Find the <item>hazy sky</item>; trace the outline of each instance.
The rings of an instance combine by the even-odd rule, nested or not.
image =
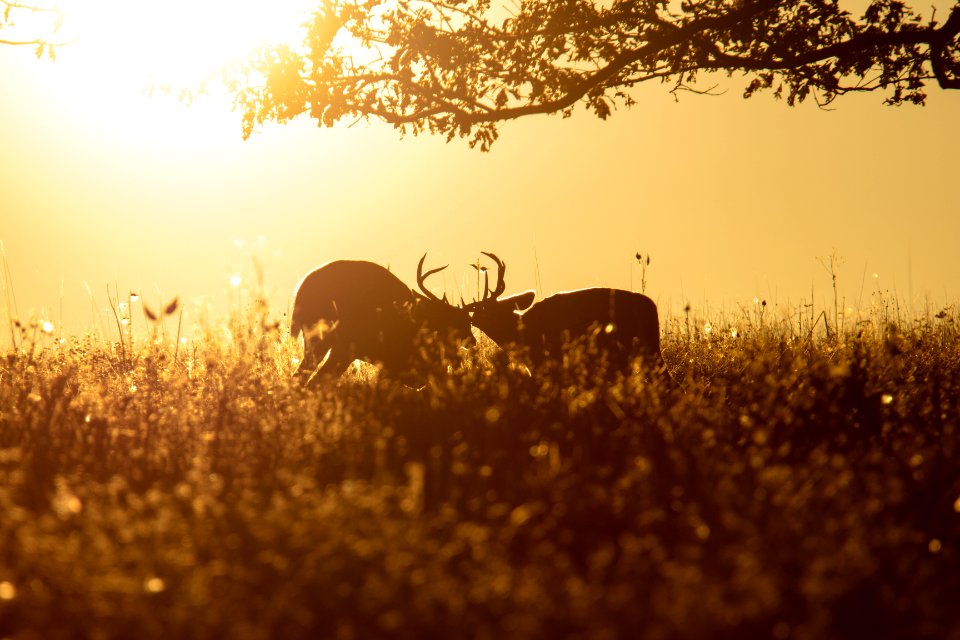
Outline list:
[[[491,153],[428,137],[403,139],[379,122],[329,130],[305,120],[286,126],[266,126],[248,142],[241,141],[239,118],[215,96],[189,108],[169,98],[144,98],[141,79],[121,53],[94,55],[80,44],[62,50],[58,62],[38,62],[28,50],[0,49],[0,229],[21,318],[42,313],[73,331],[85,330],[106,307],[106,286],[139,291],[152,303],[178,295],[195,309],[203,302],[220,314],[231,297],[230,276],[240,273],[247,284],[253,280],[252,256],[261,262],[275,315],[284,313],[296,281],[314,266],[339,258],[365,259],[387,265],[412,285],[418,258],[429,251],[428,265],[452,263],[445,280],[448,293],[473,298],[476,278],[466,265],[485,249],[506,260],[508,292],[540,287],[541,294],[594,285],[640,289],[635,252],[652,255],[646,292],[664,307],[735,308],[760,297],[782,305],[829,299],[831,279],[818,260],[834,251],[843,259],[839,282],[848,306],[868,305],[875,290],[890,290],[921,308],[928,301],[935,310],[960,299],[960,205],[956,196],[960,142],[960,93],[931,88],[927,107],[886,108],[879,93],[842,98],[827,112],[812,104],[793,109],[764,95],[743,101],[744,79],[721,80],[722,97],[681,96],[679,104],[658,84],[637,91],[638,106],[602,123],[580,109],[572,119],[541,117],[507,123]]]

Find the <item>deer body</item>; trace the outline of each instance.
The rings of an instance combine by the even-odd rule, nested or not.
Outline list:
[[[518,313],[517,305],[511,303],[518,295],[497,302],[510,305],[510,315],[501,312],[498,318],[492,318],[476,311],[472,323],[501,346],[513,345],[527,350],[532,363],[536,366],[551,360],[561,360],[565,344],[592,336],[596,347],[605,354],[611,367],[625,371],[636,356],[643,356],[646,362],[659,366],[663,364],[660,352],[659,322],[656,304],[649,298],[641,294],[618,289],[590,288],[556,294],[534,304],[523,314]]]
[[[548,362],[562,360],[566,344],[590,339],[605,359],[609,369],[628,372],[635,357],[642,356],[645,362],[659,371],[666,370],[660,351],[659,319],[656,304],[648,297],[640,293],[610,288],[590,288],[555,294],[535,304],[533,291],[498,299],[505,288],[503,277],[505,265],[492,254],[486,254],[496,261],[499,270],[498,281],[492,295],[487,286],[482,299],[470,305],[473,312],[471,322],[502,347],[510,345],[526,350],[533,365],[538,366]]]
[[[429,294],[422,281],[439,268],[422,275],[422,258],[417,280],[425,294],[415,293],[386,268],[371,262],[342,260],[329,263],[309,273],[297,287],[292,314],[291,336],[304,335],[304,356],[296,374],[308,377],[315,372],[335,376],[340,376],[354,359],[382,363],[384,372],[404,377],[411,373],[422,376],[429,363],[423,361],[418,338],[425,332],[438,334],[442,340],[470,342],[472,338],[467,312]]]

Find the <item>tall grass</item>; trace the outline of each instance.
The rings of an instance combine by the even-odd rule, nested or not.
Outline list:
[[[345,378],[335,385],[305,390],[290,381],[298,349],[257,307],[179,336],[159,325],[106,342],[91,337],[60,340],[42,330],[5,352],[0,367],[0,637],[23,638],[426,638],[960,638],[955,599],[960,590],[960,333],[950,311],[909,321],[873,316],[828,337],[805,310],[775,315],[760,305],[725,316],[670,318],[665,324],[663,353],[679,389],[639,375],[610,383],[590,376],[590,352],[572,355],[565,367],[530,374],[507,354],[489,351],[414,390],[385,380]]]

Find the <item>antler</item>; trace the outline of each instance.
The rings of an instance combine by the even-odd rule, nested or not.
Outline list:
[[[497,282],[492,293],[489,288],[489,273],[487,269],[483,269],[484,275],[484,292],[481,299],[471,305],[479,305],[489,301],[493,303],[505,290],[505,263],[498,258],[495,254],[488,252],[481,252],[496,263],[498,270]],[[473,267],[479,271],[482,270],[479,265],[474,264]]]
[[[445,269],[448,265],[427,271],[426,273],[423,273],[423,266],[427,254],[425,253],[418,263],[417,276],[417,283],[424,296],[432,300],[439,302],[446,302],[446,296],[445,294],[442,300],[426,288],[425,281],[427,277]]]
[[[491,294],[491,299],[495,300],[505,292],[505,281],[504,277],[505,273],[505,263],[498,258],[495,254],[487,252],[481,252],[485,255],[491,258],[496,263],[498,270],[498,280],[494,290]]]

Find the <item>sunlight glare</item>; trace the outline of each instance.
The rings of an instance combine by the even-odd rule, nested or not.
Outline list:
[[[306,0],[279,0],[266,4],[243,0],[174,0],[164,3],[135,0],[61,0],[57,5],[65,20],[55,40],[65,44],[57,49],[55,62],[31,68],[30,79],[46,96],[42,100],[51,105],[68,105],[78,121],[74,129],[105,145],[107,138],[144,149],[197,147],[239,137],[238,117],[231,117],[232,103],[216,77],[228,65],[239,62],[262,46],[300,43],[311,4]],[[196,97],[185,110],[182,98]]]
[[[122,0],[74,0],[60,4],[65,16],[65,30],[91,57],[91,64],[101,62],[100,73],[113,73],[117,82],[149,83],[175,91],[186,88],[195,88],[225,65],[242,59],[260,45],[293,42],[299,39],[310,3],[303,0],[276,0],[268,5],[250,0],[172,0],[165,3]]]

